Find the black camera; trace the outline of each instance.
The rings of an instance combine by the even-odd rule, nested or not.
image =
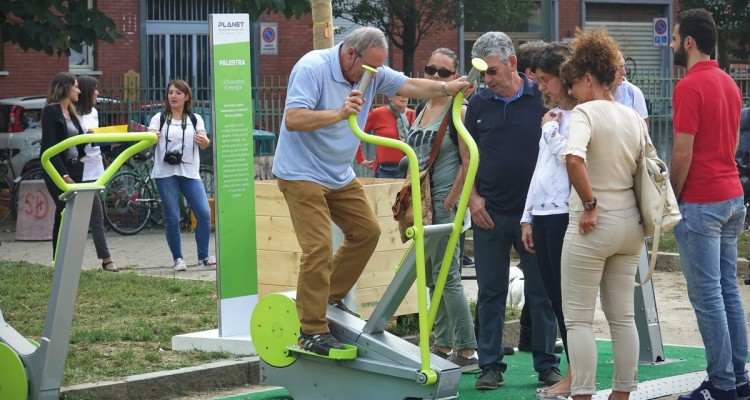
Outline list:
[[[174,150],[173,151],[167,152],[165,153],[163,161],[170,165],[177,165],[181,163],[182,163],[182,159],[183,155],[180,151]]]

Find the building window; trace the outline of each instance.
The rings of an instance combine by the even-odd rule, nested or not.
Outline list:
[[[69,58],[69,67],[72,72],[82,71],[90,71],[94,69],[93,50],[93,44],[84,44],[81,52],[78,52],[71,49],[71,52]],[[87,0],[88,6],[89,9],[93,8],[93,0]]]

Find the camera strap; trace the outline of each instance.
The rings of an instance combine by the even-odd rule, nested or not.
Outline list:
[[[186,114],[187,113],[183,112],[182,117],[182,121],[181,125],[182,131],[182,144],[180,152],[182,154],[184,154],[184,143],[185,135],[187,120]],[[169,130],[172,119],[172,115],[170,111],[167,115],[167,126],[165,140],[166,140],[165,145],[165,152],[168,152],[168,143],[170,142],[168,137],[169,135]]]

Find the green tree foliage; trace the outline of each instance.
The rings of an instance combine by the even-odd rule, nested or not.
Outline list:
[[[43,51],[48,54],[70,55],[71,50],[82,52],[84,44],[94,44],[98,39],[111,43],[124,36],[116,31],[114,21],[98,10],[94,9],[88,9],[88,2],[84,0],[4,0],[0,2],[0,20],[4,22],[0,26],[0,43],[10,42],[16,44],[25,51],[30,50]]]
[[[247,12],[250,16],[251,20],[257,21],[261,15],[267,12],[283,13],[287,20],[294,17],[299,19],[302,15],[311,11],[311,4],[310,0],[234,0],[234,4],[237,9],[242,12]]]
[[[333,15],[361,25],[378,27],[386,33],[396,47],[402,50],[404,56],[402,70],[408,74],[413,73],[414,53],[423,38],[460,25],[465,20],[466,31],[511,30],[526,22],[537,5],[536,1],[526,0],[424,0],[420,1],[408,0],[335,0],[333,4]],[[462,7],[464,12],[464,18],[462,19]]]
[[[734,59],[741,60],[747,60],[750,56],[750,2],[747,0],[680,0],[681,9],[686,9],[703,8],[712,13],[718,29],[719,37],[718,43],[719,51],[718,60],[723,67],[727,67],[730,61]]]
[[[519,31],[522,26],[527,23],[531,15],[539,6],[538,2],[525,0],[496,0],[492,1],[480,0],[464,0],[464,17],[465,31],[472,32],[501,31]]]

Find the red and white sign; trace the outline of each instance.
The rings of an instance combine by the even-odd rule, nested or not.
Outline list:
[[[260,55],[278,55],[278,23],[270,23],[262,22],[259,23],[260,37]]]
[[[653,23],[654,27],[653,32],[653,46],[669,46],[669,39],[670,35],[668,18],[664,17],[658,17],[653,19]]]

